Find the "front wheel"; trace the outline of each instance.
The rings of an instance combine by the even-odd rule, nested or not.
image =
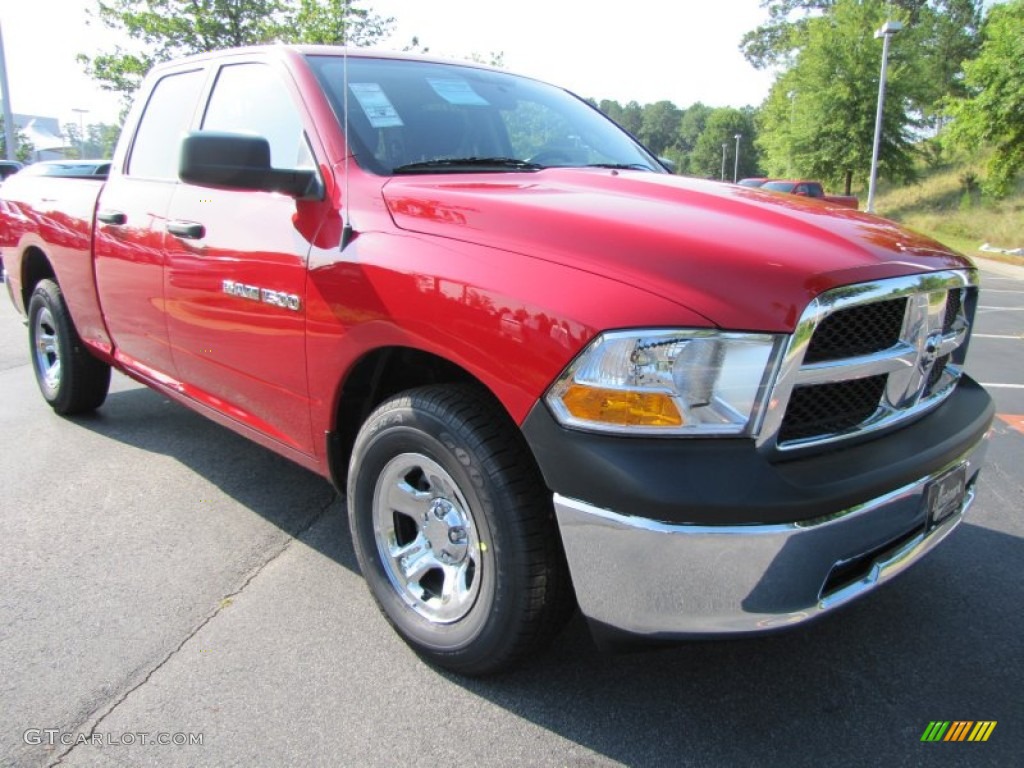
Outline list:
[[[571,589],[548,493],[520,436],[506,414],[474,387],[431,387],[408,391],[385,402],[373,412],[359,433],[352,455],[347,496],[351,531],[357,557],[371,592],[393,627],[415,651],[432,663],[465,674],[487,674],[502,669],[548,641],[563,624],[572,604]]]
[[[56,282],[48,279],[39,282],[32,294],[28,309],[29,336],[33,368],[40,391],[47,403],[59,414],[68,415],[90,411],[99,407],[105,400],[110,384],[110,367],[90,354],[76,332],[61,291]]]

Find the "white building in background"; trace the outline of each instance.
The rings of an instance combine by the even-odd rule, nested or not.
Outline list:
[[[59,159],[64,158],[67,150],[71,148],[67,140],[62,134],[58,119],[54,117],[20,114],[15,113],[13,117],[18,130],[32,143],[34,150],[30,155],[29,162],[35,162],[40,160]]]

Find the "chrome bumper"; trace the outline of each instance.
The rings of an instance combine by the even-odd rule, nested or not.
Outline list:
[[[853,508],[823,518],[792,524],[723,526],[672,525],[616,513],[555,494],[554,504],[580,608],[587,618],[624,633],[665,639],[675,636],[757,633],[810,620],[866,593],[900,573],[931,550],[958,525],[975,497],[974,485],[987,442],[983,440],[956,462],[911,484]],[[966,492],[961,508],[927,531],[924,495],[928,484],[959,464],[966,464]]]

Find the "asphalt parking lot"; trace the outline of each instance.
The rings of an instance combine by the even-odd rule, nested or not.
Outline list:
[[[702,643],[615,657],[595,650],[580,619],[573,622],[548,653],[512,673],[478,682],[438,672],[410,653],[379,616],[358,573],[340,500],[328,483],[118,375],[108,403],[96,415],[65,420],[51,414],[35,390],[21,323],[4,295],[0,302],[0,766],[514,765],[518,766],[837,765],[1018,765],[1024,750],[1024,519],[1024,269],[983,262],[983,289],[967,370],[990,389],[998,410],[977,502],[966,521],[932,556],[869,598],[800,631],[755,640]],[[922,732],[934,720],[997,722],[985,743],[921,743]]]

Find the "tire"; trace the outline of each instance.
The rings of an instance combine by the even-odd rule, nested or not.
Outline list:
[[[370,415],[358,434],[351,457],[347,497],[351,533],[360,568],[380,609],[401,637],[427,662],[468,676],[495,673],[547,644],[569,617],[574,601],[550,496],[514,422],[486,394],[471,386],[425,386],[386,400]]]
[[[29,338],[32,364],[41,394],[54,411],[63,415],[71,415],[95,410],[105,401],[109,388],[111,372],[109,366],[91,355],[76,332],[57,282],[47,279],[39,282],[32,293],[28,309]]]

